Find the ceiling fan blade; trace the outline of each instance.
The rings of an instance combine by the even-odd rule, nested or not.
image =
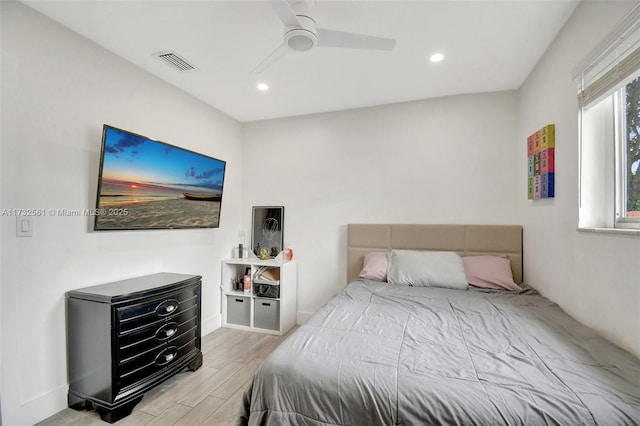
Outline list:
[[[299,20],[287,0],[272,0],[270,2],[272,7],[286,27],[287,26],[301,27],[301,24]]]
[[[251,71],[250,75],[257,75],[261,73],[287,53],[289,49],[285,44],[282,44],[273,51],[259,64]]]
[[[389,51],[394,49],[397,40],[386,38],[366,35],[362,34],[339,31],[321,28],[317,28],[318,44],[319,47],[353,48],[358,49],[382,50]]]

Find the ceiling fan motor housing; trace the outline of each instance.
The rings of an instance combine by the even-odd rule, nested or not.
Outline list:
[[[311,17],[304,15],[296,15],[301,25],[299,26],[289,26],[285,27],[284,40],[287,45],[294,51],[308,51],[317,45],[318,41],[316,29],[316,22]]]

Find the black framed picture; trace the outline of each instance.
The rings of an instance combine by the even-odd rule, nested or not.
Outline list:
[[[283,233],[284,211],[284,206],[253,206],[252,234],[252,249],[255,255],[261,258],[266,257],[273,258],[277,256],[283,248]]]

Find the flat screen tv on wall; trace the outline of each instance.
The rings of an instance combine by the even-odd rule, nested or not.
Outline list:
[[[226,163],[227,162],[104,124],[103,128],[101,157],[94,225],[94,230],[128,230],[151,229],[215,228],[219,226]]]

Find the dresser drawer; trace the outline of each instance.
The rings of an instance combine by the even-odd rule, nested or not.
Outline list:
[[[182,334],[168,341],[162,342],[146,351],[121,361],[118,367],[118,384],[121,389],[134,384],[170,366],[178,361],[192,350],[197,347],[197,342],[198,330],[195,326]]]
[[[195,287],[181,292],[165,295],[165,296],[141,303],[117,308],[117,329],[119,334],[122,335],[135,329],[143,327],[162,319],[170,319],[180,314],[197,306],[198,291]]]
[[[168,319],[160,320],[146,327],[142,327],[124,335],[119,338],[119,349],[118,360],[119,362],[158,346],[158,344],[171,340],[197,326],[197,309],[195,307],[180,314]]]

